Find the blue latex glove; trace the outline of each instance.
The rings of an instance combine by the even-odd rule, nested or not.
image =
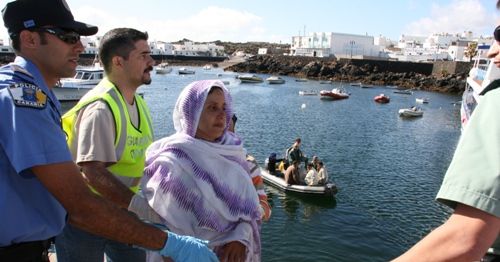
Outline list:
[[[208,241],[201,240],[190,236],[178,235],[169,231],[168,232],[168,238],[166,243],[162,250],[160,250],[160,254],[163,256],[172,258],[175,262],[204,261],[211,261],[215,262],[219,261],[215,253],[210,250],[207,245]]]

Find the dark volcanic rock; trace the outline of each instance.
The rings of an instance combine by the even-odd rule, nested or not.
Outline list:
[[[291,56],[264,55],[266,56],[255,56],[242,63],[234,65],[225,69],[231,71],[257,73],[286,75],[298,77],[306,77],[311,79],[356,82],[361,82],[365,84],[384,85],[395,85],[401,88],[409,88],[447,93],[460,93],[464,91],[466,77],[469,67],[461,68],[466,72],[461,72],[454,74],[448,74],[444,76],[431,74],[433,70],[433,64],[429,63],[420,63],[389,61],[365,60],[337,60],[329,58],[297,57]]]

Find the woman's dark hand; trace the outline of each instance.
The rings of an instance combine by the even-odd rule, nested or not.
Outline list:
[[[233,241],[224,245],[221,253],[222,253],[219,257],[220,261],[223,262],[240,262],[245,260],[246,252],[246,246],[241,243],[241,242],[237,241]]]

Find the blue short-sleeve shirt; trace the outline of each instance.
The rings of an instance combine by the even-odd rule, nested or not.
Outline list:
[[[60,104],[53,93],[46,85],[40,72],[32,62],[21,57],[17,57],[13,63],[0,68],[0,211],[1,215],[0,232],[0,247],[22,242],[47,239],[56,235],[61,232],[66,220],[66,212],[62,206],[42,184],[32,172],[30,167],[72,161],[71,155],[67,147],[66,138],[61,126]]]

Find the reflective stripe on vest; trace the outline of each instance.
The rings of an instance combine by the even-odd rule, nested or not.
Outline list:
[[[67,141],[69,146],[73,146],[73,141],[76,137],[75,123],[79,112],[88,105],[98,100],[106,102],[111,110],[114,119],[115,127],[115,139],[114,143],[117,162],[107,168],[108,170],[125,185],[135,192],[138,190],[138,185],[143,173],[145,158],[145,151],[153,140],[152,123],[150,115],[144,101],[140,96],[136,95],[135,99],[138,112],[138,128],[134,127],[131,121],[127,110],[126,103],[116,87],[106,77],[94,88],[79,101],[78,104],[69,111],[63,117],[63,128],[67,135]]]

